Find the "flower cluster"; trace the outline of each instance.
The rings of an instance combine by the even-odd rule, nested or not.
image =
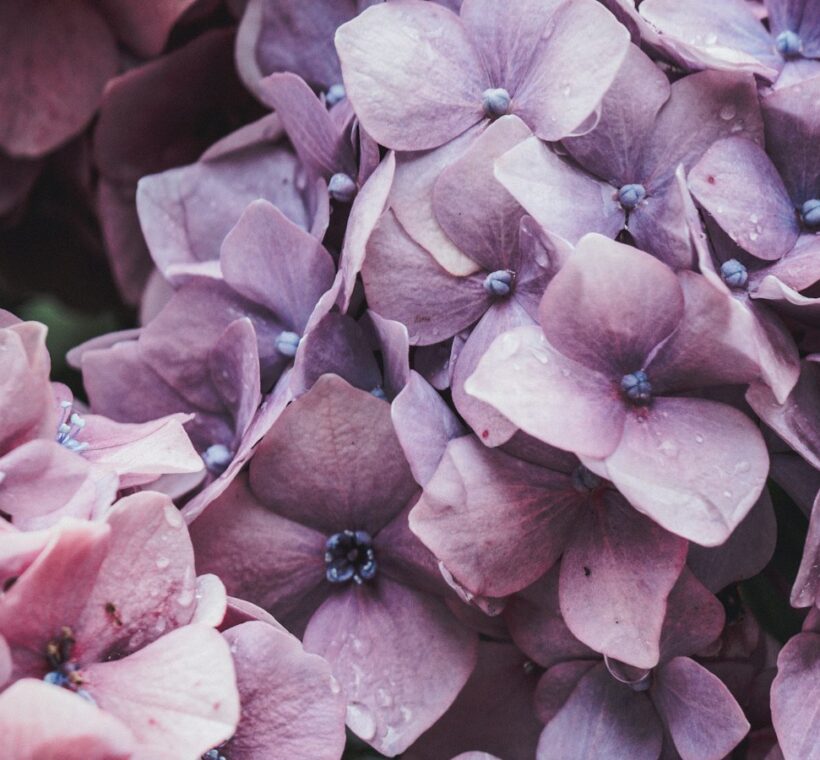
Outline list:
[[[0,222],[11,239],[40,219],[43,187],[68,176],[70,232],[97,219],[121,306],[139,307],[138,325],[92,338],[67,354],[83,381],[74,390],[52,379],[45,325],[0,310],[0,722],[9,758],[228,760],[337,760],[360,743],[382,756],[421,760],[820,759],[817,687],[820,665],[820,2],[803,0],[152,0],[139,12],[122,0],[5,0],[1,7]]]

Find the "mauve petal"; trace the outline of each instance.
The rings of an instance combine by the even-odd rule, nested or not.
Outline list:
[[[440,266],[432,254],[412,239],[402,227],[392,212],[387,212],[379,221],[369,239],[362,274],[369,307],[381,316],[401,322],[407,326],[411,343],[429,345],[450,337],[474,323],[492,303],[492,297],[482,285],[486,274],[480,273],[466,277],[454,276]]]
[[[635,45],[630,44],[624,61],[612,85],[601,102],[601,116],[593,130],[585,135],[567,138],[562,142],[566,149],[586,170],[617,187],[639,179],[636,174],[644,144],[653,127],[658,112],[669,97],[670,85],[665,75],[655,63]]]
[[[793,607],[809,607],[813,605],[820,607],[820,556],[820,492],[814,501],[801,562],[795,579],[790,598]]]
[[[554,349],[546,340],[540,327],[524,325],[496,338],[480,361],[476,370],[465,382],[465,391],[494,407],[522,430],[545,443],[574,452],[598,458],[606,457],[615,450],[621,437],[626,414],[624,405],[617,395],[611,379],[568,358]]]
[[[545,573],[559,558],[579,517],[580,500],[568,477],[511,457],[497,450],[487,448],[470,435],[449,442],[439,467],[410,515],[411,528],[463,586],[474,594],[499,597],[519,591]]]
[[[402,150],[422,150],[436,147],[454,138],[484,118],[481,102],[482,93],[492,85],[476,51],[457,16],[439,5],[418,0],[402,0],[402,2],[375,5],[338,29],[335,37],[347,95],[367,132],[386,147]]]
[[[718,592],[731,583],[750,578],[761,572],[771,559],[774,552],[777,535],[777,528],[773,506],[768,492],[765,488],[760,497],[745,518],[722,545],[708,548],[693,543],[689,545],[687,564],[701,581],[713,592]]]
[[[350,587],[329,598],[312,617],[304,636],[305,649],[322,655],[328,660],[348,699],[347,722],[350,729],[380,752],[392,757],[402,752],[449,709],[473,670],[477,655],[477,637],[458,623],[441,601],[380,577],[373,585]]]
[[[683,294],[674,274],[667,266],[635,248],[595,235],[588,235],[583,238],[567,261],[546,288],[539,310],[539,319],[547,339],[555,349],[571,359],[619,381],[621,376],[644,368],[651,352],[673,332],[683,313]]]
[[[750,727],[742,711],[727,688],[717,677],[689,658],[678,656],[653,672],[651,699],[674,743],[675,747],[683,760],[720,760],[728,755],[748,732]]]
[[[292,73],[278,73],[266,78],[259,84],[266,102],[275,109],[292,144],[303,163],[313,173],[328,178],[339,171],[353,178],[356,173],[356,161],[346,134],[336,129],[324,105],[300,77]]]
[[[796,451],[816,468],[820,469],[820,393],[820,361],[804,360],[801,364],[800,373],[797,383],[789,395],[781,405],[772,392],[764,383],[752,383],[746,394],[746,400],[763,421],[770,427]]]
[[[535,696],[535,710],[542,724],[548,724],[561,709],[580,680],[588,671],[598,663],[598,659],[590,660],[572,660],[561,662],[549,668],[539,680]]]
[[[202,625],[188,625],[168,633],[139,651],[121,660],[91,664],[81,670],[87,681],[85,688],[102,709],[118,718],[131,729],[137,742],[139,756],[159,758],[195,757],[226,740],[234,733],[239,719],[239,696],[236,688],[234,669],[228,644],[216,630]]]
[[[714,642],[723,632],[726,617],[722,603],[696,578],[688,568],[684,569],[668,597],[666,614],[661,635],[661,662],[666,662],[675,657],[691,655],[702,650]]]
[[[5,752],[16,760],[129,760],[135,748],[134,736],[123,723],[77,695],[38,680],[21,679],[0,694],[0,728],[2,732]]]
[[[98,0],[108,22],[112,25],[117,36],[140,57],[151,57],[157,55],[164,48],[169,35],[177,20],[194,4],[196,0],[151,0],[137,9],[127,0]]]
[[[604,95],[616,76],[629,48],[629,33],[606,9],[592,0],[575,0],[561,4],[548,19],[534,19],[534,23],[546,23],[541,41],[530,63],[530,69],[522,84],[514,94],[513,112],[520,116],[541,139],[552,141],[562,139],[582,127],[585,121],[596,112]]]
[[[246,298],[269,309],[284,325],[298,333],[302,332],[314,307],[321,296],[332,284],[335,271],[333,261],[319,240],[292,222],[275,206],[264,200],[256,200],[249,205],[222,243],[220,260],[225,282]]]
[[[637,693],[615,680],[602,664],[586,672],[560,711],[547,725],[541,735],[536,756],[537,760],[565,760],[569,758],[583,758],[587,760],[605,760],[628,757],[632,760],[658,760],[662,742],[662,726],[645,694]]]
[[[720,69],[757,74],[771,81],[775,79],[782,63],[775,51],[768,32],[751,10],[749,3],[742,0],[728,0],[717,7],[705,0],[690,0],[685,6],[670,0],[647,0],[640,8],[640,15],[659,32],[658,41],[667,53],[691,69]]]
[[[640,668],[653,668],[660,657],[659,644],[668,596],[679,576],[686,561],[687,542],[668,533],[634,510],[614,491],[606,491],[598,498],[593,497],[583,508],[591,512],[568,543],[561,562],[560,585],[561,612],[572,633],[589,647],[602,654]]]
[[[392,426],[389,405],[368,393],[354,388],[336,375],[323,375],[312,388],[286,409],[256,450],[250,467],[250,485],[256,497],[282,516],[328,534],[347,529],[364,530],[373,535],[400,512],[417,488]]]
[[[777,260],[793,248],[800,232],[794,207],[776,170],[762,148],[748,139],[729,138],[716,142],[704,155],[689,175],[689,186],[698,202],[707,210],[735,243],[759,259]],[[762,194],[759,188],[766,188]]]
[[[325,572],[324,547],[326,536],[275,514],[257,501],[248,487],[246,475],[242,474],[190,524],[190,533],[195,551],[198,572],[214,572],[222,579],[229,594],[248,600],[270,610],[282,619],[305,618],[323,598]]]
[[[391,151],[381,162],[359,191],[352,205],[349,216],[339,263],[339,274],[342,278],[342,292],[338,301],[341,310],[346,312],[349,308],[357,278],[365,259],[367,242],[384,210],[393,182],[396,166],[395,154]]]
[[[754,272],[750,272],[749,283],[749,291],[753,298],[760,296],[761,285],[770,277],[778,280],[797,291],[807,290],[820,279],[820,237],[813,234],[802,234],[798,239],[793,249],[787,252],[782,258],[766,267]]]
[[[492,305],[473,329],[457,356],[451,382],[452,400],[458,412],[472,429],[476,431],[485,445],[493,447],[506,443],[517,431],[517,427],[487,403],[479,400],[464,391],[464,383],[474,372],[481,358],[495,339],[504,332],[523,325],[531,325],[536,322],[520,305],[517,298],[514,296],[509,299]]]
[[[345,699],[326,662],[318,656],[306,653],[297,638],[263,622],[248,622],[232,628],[223,634],[229,644],[233,658],[241,704],[242,716],[236,732],[224,748],[224,753],[233,760],[255,760],[275,752],[283,757],[304,757],[313,760],[338,760],[344,748]]]
[[[816,727],[820,718],[820,701],[817,694],[820,681],[820,635],[809,632],[796,635],[783,647],[778,657],[778,672],[772,684],[771,698],[772,720],[785,760],[817,760],[820,756],[820,745],[817,741]]]
[[[717,71],[704,71],[683,78],[672,84],[670,98],[660,112],[644,148],[639,175],[650,196],[671,180],[680,163],[687,173],[716,140],[730,136],[743,137],[762,144],[763,125],[754,78],[749,74],[739,74]]]
[[[486,641],[479,644],[477,665],[470,678],[451,708],[433,727],[419,738],[403,757],[407,760],[437,760],[475,747],[503,756],[507,760],[532,760],[541,728],[533,707],[533,697],[538,677],[536,670],[523,654],[510,644]],[[477,751],[458,756],[467,760],[486,760],[492,756]]]
[[[650,407],[627,414],[621,442],[615,452],[606,459],[606,466],[612,482],[634,506],[671,532],[705,546],[713,546],[723,543],[751,509],[761,492],[768,472],[768,454],[758,428],[746,415],[727,405],[697,398],[655,398]]]
[[[433,208],[437,221],[450,239],[484,269],[491,271],[510,268],[510,256],[518,247],[519,220],[524,211],[495,178],[493,161],[532,134],[521,120],[513,116],[504,116],[492,124],[475,140],[461,157],[443,171],[436,181],[433,190]]]
[[[466,430],[440,395],[416,371],[411,371],[408,382],[391,404],[391,416],[398,439],[417,483],[424,486],[434,474],[449,440],[465,434]]]
[[[0,216],[10,215],[15,209],[22,205],[32,188],[40,173],[42,166],[42,162],[37,160],[11,158],[0,151],[0,171],[3,177],[3,182],[0,186]]]
[[[194,551],[181,515],[169,498],[162,494],[146,491],[121,499],[106,516],[106,523],[112,528],[109,548],[74,630],[77,656],[84,660],[99,659],[112,654],[123,656],[155,640],[168,630],[187,624],[193,616],[195,593]]]
[[[72,0],[5,0],[0,11],[0,67],[4,73],[0,86],[0,147],[13,156],[39,156],[54,149],[82,130],[98,107],[106,81],[114,75],[118,64],[116,45],[106,24],[91,2]]]
[[[384,318],[372,311],[368,311],[363,319],[365,326],[369,326],[375,334],[376,342],[374,350],[380,352],[383,365],[382,373],[383,377],[382,387],[388,398],[393,399],[404,387],[410,379],[409,344],[409,335],[407,329],[402,323]]]
[[[437,221],[433,207],[435,183],[445,169],[457,161],[483,132],[487,124],[483,121],[453,140],[434,150],[400,153],[396,156],[396,168],[389,199],[389,205],[401,225],[413,239],[428,251],[443,268],[452,274],[462,276],[475,272],[479,267],[468,255],[460,250],[446,234]]]
[[[608,183],[599,181],[565,161],[539,139],[533,136],[523,141],[495,161],[495,173],[498,180],[544,229],[575,245],[587,232],[596,232],[613,238],[624,225],[624,212],[615,199],[615,191]]]

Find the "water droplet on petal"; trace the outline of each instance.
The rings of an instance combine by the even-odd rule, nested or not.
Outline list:
[[[156,566],[160,571],[168,567],[171,561],[166,557],[159,557],[156,561]]]
[[[720,118],[726,121],[730,121],[735,117],[736,113],[736,109],[734,105],[728,104],[720,108],[719,114]]]
[[[164,507],[164,517],[169,526],[176,528],[182,527],[183,523],[183,519],[178,509],[173,504],[169,504]]]
[[[743,460],[736,464],[734,469],[736,474],[740,474],[748,472],[751,468],[750,462]]]
[[[347,724],[351,730],[365,741],[369,741],[373,739],[376,733],[376,721],[369,707],[360,703],[352,702],[347,706],[346,717]]]
[[[698,444],[702,444],[704,441],[704,437],[701,435],[699,434],[695,436],[695,440]]]
[[[727,489],[723,492],[723,496],[727,498],[732,498],[733,494],[732,491]]]
[[[667,457],[672,458],[676,457],[678,453],[678,447],[674,442],[669,440],[665,440],[660,444],[659,449],[663,455]]]
[[[370,641],[356,638],[357,639],[353,639],[351,645],[354,652],[358,655],[364,656],[368,654],[371,649],[371,645]]]

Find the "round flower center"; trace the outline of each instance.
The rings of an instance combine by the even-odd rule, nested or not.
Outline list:
[[[483,285],[485,289],[489,294],[500,297],[508,296],[511,293],[515,275],[512,271],[506,270],[498,270],[489,274],[484,281]]]
[[[301,338],[298,334],[290,331],[283,331],[277,338],[275,343],[276,347],[280,354],[289,357],[294,357],[297,351]]]
[[[213,444],[201,455],[207,469],[212,473],[216,475],[222,474],[230,463],[233,457],[232,451],[222,444]]]
[[[56,440],[58,443],[69,449],[78,453],[83,451],[88,448],[88,443],[78,441],[77,437],[86,425],[85,420],[78,414],[72,411],[73,407],[72,403],[68,401],[64,401],[60,404],[62,411],[60,422],[57,429]]]
[[[740,289],[744,288],[748,280],[748,272],[745,266],[740,262],[734,259],[730,259],[723,263],[720,268],[720,274],[722,279],[727,286],[734,289]]]
[[[340,172],[332,175],[328,183],[328,191],[331,198],[336,201],[342,203],[350,203],[356,195],[357,191],[357,187],[355,182],[349,175]]]
[[[785,58],[791,58],[800,56],[802,52],[802,41],[798,34],[792,31],[788,30],[780,33],[775,40],[775,45],[778,52]]]
[[[811,199],[803,203],[801,210],[801,217],[805,225],[810,228],[820,228],[820,199]]]
[[[602,484],[602,479],[595,474],[583,465],[579,465],[572,473],[572,477],[573,487],[579,492],[584,493],[593,490]]]
[[[633,184],[627,184],[621,187],[618,192],[618,201],[625,210],[633,210],[647,195],[645,187],[641,184],[635,183]]]
[[[488,118],[493,119],[506,115],[509,111],[511,101],[511,97],[508,91],[503,88],[492,88],[485,90],[482,94],[482,106],[485,114]]]
[[[332,583],[345,583],[351,580],[358,584],[371,580],[376,576],[377,567],[372,539],[368,532],[362,531],[345,530],[330,536],[326,541],[324,558],[326,566],[326,579]]]
[[[646,404],[651,400],[652,392],[652,387],[647,375],[643,370],[642,370],[622,376],[620,386],[622,391],[629,400],[637,404]]]
[[[93,703],[93,698],[82,686],[85,681],[80,672],[78,664],[72,657],[75,641],[72,630],[64,625],[59,636],[49,642],[46,647],[45,658],[50,669],[43,678],[44,682],[72,691]]]

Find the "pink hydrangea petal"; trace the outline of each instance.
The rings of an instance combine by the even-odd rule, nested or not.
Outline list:
[[[688,568],[684,568],[667,599],[667,609],[661,636],[661,661],[666,662],[674,657],[691,655],[702,650],[716,640],[722,633],[726,618],[722,604],[694,575]]]
[[[477,638],[461,626],[439,600],[409,589],[386,578],[380,578],[374,586],[353,587],[331,597],[315,612],[304,636],[305,648],[327,658],[348,699],[347,723],[351,730],[382,753],[393,756],[403,751],[441,716],[453,702],[474,668],[477,654]]]

